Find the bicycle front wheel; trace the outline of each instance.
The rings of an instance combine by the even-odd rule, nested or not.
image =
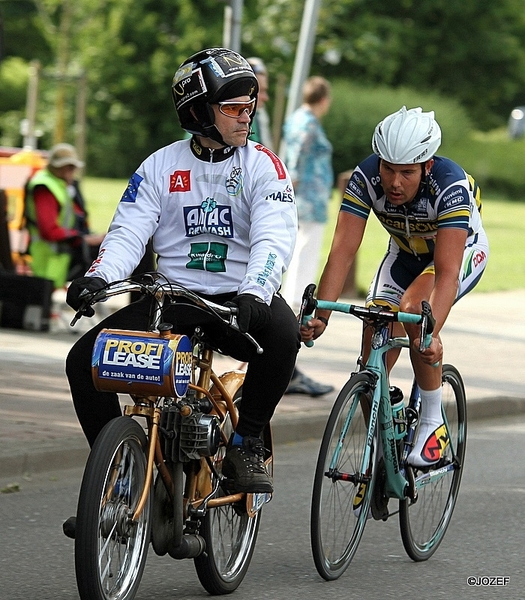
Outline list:
[[[363,467],[364,454],[367,447],[368,427],[370,412],[372,381],[365,373],[352,376],[339,393],[328,420],[322,441],[315,474],[311,510],[311,542],[314,561],[318,572],[326,580],[334,580],[341,576],[348,567],[356,552],[368,518],[375,476],[374,462],[377,444],[372,442],[367,464]]]
[[[415,473],[418,496],[415,502],[407,499],[400,502],[400,526],[403,545],[410,558],[415,561],[424,561],[432,556],[442,541],[451,519],[458,495],[465,457],[467,428],[466,415],[466,396],[463,381],[457,369],[451,365],[444,365],[442,380],[442,411],[450,442],[440,462],[426,473],[416,470]]]
[[[75,566],[79,595],[82,600],[131,600],[135,595],[139,586],[147,555],[151,525],[151,493],[137,521],[131,519],[144,488],[146,472],[146,436],[141,426],[130,417],[118,417],[108,423],[99,435],[91,451],[85,470],[79,497],[75,543]]]
[[[246,575],[255,547],[262,511],[260,510],[252,517],[248,515],[246,508],[246,499],[234,504],[227,504],[209,509],[202,521],[200,532],[206,543],[206,552],[194,559],[194,563],[199,580],[208,593],[215,595],[220,595],[230,593],[236,590]],[[225,446],[221,445],[218,451],[211,460],[218,475],[222,473],[222,463],[226,450]],[[225,436],[228,440],[233,430],[231,422],[228,417],[222,425]],[[242,387],[236,393],[234,401],[237,411],[242,397]],[[265,433],[265,446],[271,448],[271,439],[268,441],[269,427]],[[215,497],[226,494],[220,486]]]

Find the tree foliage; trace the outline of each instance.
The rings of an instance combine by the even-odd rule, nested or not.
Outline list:
[[[27,64],[37,58],[42,64],[38,125],[45,132],[41,142],[44,147],[51,145],[57,118],[59,89],[65,96],[68,141],[74,140],[75,78],[83,72],[87,77],[88,168],[91,173],[107,176],[127,176],[153,150],[182,136],[171,99],[170,81],[181,60],[205,47],[222,45],[225,2],[211,0],[0,0],[0,22],[3,26],[0,72],[0,143],[21,144],[17,123],[24,115],[25,103],[21,93],[27,81]],[[444,95],[460,103],[480,130],[503,125],[512,106],[525,103],[525,15],[521,0],[500,0],[496,3],[476,0],[322,0],[311,72],[336,80],[344,79],[364,85],[383,85],[400,90],[410,88],[424,93]],[[269,66],[271,90],[276,90],[278,77],[290,79],[304,6],[303,0],[245,0],[242,31],[242,53],[261,56]]]
[[[363,84],[383,84],[394,88],[410,87],[431,93],[438,93],[455,98],[468,110],[478,127],[486,129],[503,124],[513,106],[525,103],[525,13],[522,0],[501,0],[491,3],[484,0],[463,0],[456,2],[443,0],[323,0],[320,12],[312,71],[330,78],[345,78]],[[245,35],[272,64],[279,66],[280,60],[289,68],[297,41],[303,3],[284,0],[261,0],[260,15],[245,26]]]

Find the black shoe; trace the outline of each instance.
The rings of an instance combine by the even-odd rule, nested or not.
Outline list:
[[[312,380],[312,379],[301,373],[297,372],[296,376],[291,380],[284,394],[303,394],[316,397],[332,392],[335,388],[332,386],[319,383]]]
[[[63,523],[63,532],[68,538],[75,539],[76,529],[76,516],[73,516],[69,518]]]
[[[232,491],[251,493],[273,493],[273,484],[264,464],[264,449],[263,442],[259,437],[244,436],[242,446],[228,446],[227,451],[222,464],[222,474],[229,480],[231,480]]]

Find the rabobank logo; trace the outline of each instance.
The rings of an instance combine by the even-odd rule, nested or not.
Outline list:
[[[226,205],[218,205],[213,198],[207,198],[198,206],[183,207],[186,233],[186,237],[194,237],[203,234],[212,234],[220,237],[233,238],[233,227],[231,207]]]

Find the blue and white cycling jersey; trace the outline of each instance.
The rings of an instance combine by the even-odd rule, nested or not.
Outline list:
[[[414,200],[408,204],[396,206],[389,202],[382,187],[379,171],[380,160],[374,153],[359,164],[354,171],[348,183],[340,209],[367,220],[371,209],[402,251],[416,255],[433,254],[436,235],[439,228],[457,228],[467,230],[469,239],[473,234],[482,232],[480,190],[473,178],[469,175],[457,164],[448,158],[435,156],[433,165],[428,176],[424,179]]]

